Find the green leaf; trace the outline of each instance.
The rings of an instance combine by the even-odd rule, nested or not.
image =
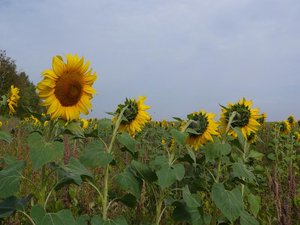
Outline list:
[[[267,158],[273,161],[277,160],[276,159],[276,157],[274,153],[269,153],[267,156]]]
[[[124,144],[125,149],[134,156],[136,153],[137,152],[135,146],[136,148],[136,143],[137,143],[135,139],[134,139],[127,133],[124,132],[117,135],[117,139],[123,146]]]
[[[131,163],[131,168],[135,171],[137,176],[151,183],[152,182],[156,181],[158,179],[155,172],[148,166],[138,161],[133,160]]]
[[[164,189],[170,186],[176,182],[177,179],[179,181],[183,179],[185,172],[185,170],[182,164],[180,164],[172,165],[171,167],[167,164],[163,164],[163,165],[157,172],[156,170],[156,174],[158,178],[158,183],[161,188]]]
[[[103,143],[97,140],[87,145],[83,151],[80,156],[80,161],[83,165],[94,168],[100,166],[105,166],[109,164],[113,159],[113,156],[105,151],[105,147]]]
[[[94,216],[91,221],[91,225],[128,225],[126,221],[123,217],[111,220],[104,221],[100,216]]]
[[[42,222],[37,224],[40,225],[73,225],[77,225],[77,224],[70,210],[69,210],[63,209],[65,210],[62,210],[57,213],[47,213],[42,220]]]
[[[140,183],[131,171],[130,168],[126,168],[123,172],[119,174],[116,178],[117,183],[119,184],[122,189],[132,194],[138,199],[140,198]]]
[[[87,178],[92,179],[93,175],[76,159],[72,157],[69,162],[70,163],[66,166],[62,166],[58,168],[58,182],[55,187],[56,191],[67,185],[71,184],[81,185],[83,181]]]
[[[3,131],[0,131],[0,140],[4,141],[10,144],[12,142],[12,138],[11,134]]]
[[[127,206],[133,208],[136,206],[137,202],[137,198],[133,195],[129,193],[126,193],[125,195],[118,199],[116,200],[118,200]]]
[[[259,222],[252,216],[247,212],[246,211],[242,211],[240,217],[240,221],[241,225],[259,225]]]
[[[174,164],[176,165],[172,165],[173,173],[175,174],[176,180],[181,181],[183,178],[185,174],[185,169],[183,165],[181,164]]]
[[[255,150],[251,150],[248,156],[248,158],[253,158],[253,159],[261,161],[264,156],[264,154],[256,151]]]
[[[196,208],[201,206],[200,202],[191,194],[189,189],[188,186],[185,186],[182,191],[183,199],[187,205],[188,207],[192,208]]]
[[[261,198],[262,197],[251,194],[249,194],[248,197],[248,201],[250,209],[250,212],[256,217],[260,209],[260,206]]]
[[[172,128],[170,131],[170,132],[172,136],[176,142],[177,143],[183,146],[185,146],[185,141],[188,135],[189,134],[181,132],[176,129]]]
[[[221,183],[217,183],[213,185],[212,190],[211,196],[213,201],[216,205],[221,211],[224,215],[227,218],[233,223],[240,215],[244,208],[242,195],[238,187],[234,189],[231,191],[229,191],[225,189],[223,184]]]
[[[15,212],[17,210],[25,210],[25,207],[32,197],[31,193],[30,195],[27,196],[23,198],[19,199],[17,197],[13,196],[11,196],[1,201],[0,202],[0,218],[4,218],[9,216]]]
[[[77,224],[80,225],[88,225],[90,220],[90,219],[89,215],[81,215],[77,220]]]
[[[242,146],[244,146],[246,141],[247,141],[244,136],[240,128],[236,127],[232,129],[237,133],[237,134],[239,142]]]
[[[191,217],[190,214],[187,209],[186,205],[182,202],[177,201],[172,204],[176,207],[175,208],[172,215],[173,220],[183,222],[190,221]]]
[[[6,167],[0,171],[0,198],[5,198],[10,196],[14,194],[19,191],[20,185],[20,180],[22,176],[22,171],[25,166],[25,162],[23,161],[10,161],[10,164]]]
[[[84,131],[82,127],[81,127],[79,122],[69,122],[67,126],[65,128],[66,133],[69,133],[75,136],[76,137],[83,138],[84,136]]]
[[[34,205],[31,209],[30,214],[34,221],[37,222],[41,222],[43,219],[46,213],[44,209],[41,205]]]
[[[32,162],[32,166],[34,170],[41,168],[44,165],[50,162],[55,162],[61,160],[63,156],[64,150],[64,148],[63,143],[59,142],[45,142],[42,136],[37,133],[32,133],[27,139],[29,145],[30,151],[30,158]]]
[[[217,159],[223,156],[228,155],[231,151],[231,145],[228,143],[221,143],[216,139],[218,141],[214,142],[211,142],[205,145],[203,148],[205,156],[207,162],[213,162]]]
[[[234,163],[232,166],[233,171],[233,175],[234,177],[245,178],[249,179],[249,181],[254,181],[255,179],[255,177],[253,173],[247,169],[245,164],[239,163]]]

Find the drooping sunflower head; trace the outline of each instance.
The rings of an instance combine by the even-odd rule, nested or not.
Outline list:
[[[291,127],[288,121],[286,120],[285,120],[279,123],[280,134],[281,133],[287,135],[288,135],[291,130]]]
[[[16,110],[15,110],[18,104],[19,98],[20,100],[19,91],[20,91],[19,88],[15,87],[13,86],[15,85],[11,85],[10,90],[9,94],[8,92],[7,105],[9,110],[9,114],[12,115],[14,115],[16,112]]]
[[[66,54],[66,63],[61,56],[53,56],[52,69],[46,70],[42,73],[43,79],[42,81],[38,83],[37,88],[38,94],[41,99],[44,100],[42,104],[48,108],[47,113],[50,114],[52,119],[58,118],[62,118],[69,121],[75,119],[79,119],[80,113],[87,114],[92,107],[91,100],[96,91],[91,87],[97,78],[96,73],[89,69],[89,60],[84,64],[84,57],[80,58],[76,55]]]
[[[244,98],[233,104],[229,103],[227,107],[222,107],[222,111],[220,120],[222,125],[222,130],[225,131],[228,124],[231,116],[235,113],[235,115],[230,125],[230,128],[228,132],[231,135],[236,138],[237,137],[237,133],[231,128],[240,128],[242,132],[244,137],[247,138],[251,133],[255,133],[259,130],[260,124],[257,120],[262,116],[260,115],[259,114],[259,109],[254,108],[250,108],[252,107],[252,101],[248,101]]]
[[[257,139],[257,134],[253,132],[251,132],[250,135],[247,136],[247,141],[250,143],[255,143]]]
[[[290,115],[287,119],[287,120],[291,127],[292,128],[295,126],[296,122],[296,121],[293,115]]]
[[[146,123],[150,121],[151,119],[150,115],[146,112],[150,107],[144,104],[145,99],[146,101],[146,97],[142,96],[139,96],[137,101],[134,99],[126,99],[124,104],[120,104],[117,109],[115,113],[115,117],[113,118],[113,122],[116,122],[118,117],[123,109],[126,107],[125,111],[123,113],[123,118],[119,127],[119,131],[124,131],[128,132],[131,136],[135,136],[136,133],[142,130]]]
[[[298,131],[295,131],[293,136],[294,136],[295,143],[296,142],[300,142],[300,135]]]
[[[205,111],[201,111],[199,112],[195,112],[187,116],[188,120],[187,125],[185,130],[188,134],[188,136],[186,140],[186,144],[197,150],[208,141],[213,141],[213,135],[219,135],[218,131],[218,125],[216,121],[214,119],[215,115],[211,113],[206,113]]]
[[[267,116],[265,112],[261,114],[260,113],[260,117],[256,120],[262,125],[266,123],[266,118]]]

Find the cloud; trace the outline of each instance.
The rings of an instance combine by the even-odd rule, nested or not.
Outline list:
[[[203,109],[219,113],[219,104],[225,104],[229,101],[233,102],[244,96],[254,100],[254,105],[269,113],[269,119],[276,120],[284,119],[290,113],[300,116],[300,107],[295,107],[298,91],[295,85],[299,82],[300,32],[298,24],[300,4],[297,0],[277,1],[269,0],[261,1],[239,0],[210,1],[158,0],[147,1],[137,0],[108,1],[102,0],[74,1],[42,0],[14,0],[2,1],[0,5],[0,48],[5,49],[10,57],[15,58],[19,69],[25,71],[36,84],[40,79],[40,73],[51,66],[51,57],[57,54],[76,53],[84,56],[91,61],[91,65],[100,77],[95,85],[99,94],[95,97],[92,116],[103,117],[106,111],[113,111],[117,105],[127,97],[147,96],[147,104],[152,105],[151,111],[155,119],[170,118],[174,116],[184,116],[192,111]]]

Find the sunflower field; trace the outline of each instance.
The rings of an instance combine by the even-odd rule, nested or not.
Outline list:
[[[201,110],[188,114],[186,118],[174,117],[173,121],[153,121],[148,111],[150,106],[146,105],[146,97],[125,98],[110,115],[109,119],[83,118],[82,114],[87,115],[92,108],[91,100],[96,92],[92,86],[98,76],[90,67],[89,62],[76,55],[67,54],[65,59],[60,56],[53,57],[52,68],[44,71],[36,89],[45,111],[41,113],[30,110],[30,116],[20,119],[15,117],[22,95],[18,87],[12,85],[8,93],[0,97],[0,224],[7,225],[178,225],[295,225],[300,224],[300,177],[299,173],[300,151],[300,122],[291,115],[286,120],[277,122],[266,122],[266,115],[253,106],[252,101],[242,98],[238,101],[220,106],[220,119],[216,121],[215,114]]]

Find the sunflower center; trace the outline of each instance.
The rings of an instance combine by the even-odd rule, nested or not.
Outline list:
[[[81,97],[82,93],[82,89],[83,89],[80,77],[78,74],[66,73],[67,74],[63,74],[61,77],[60,76],[56,82],[55,90],[54,93],[58,100],[60,101],[61,105],[66,107],[69,106],[73,106],[78,103]]]
[[[207,117],[207,116],[202,113],[198,114],[192,114],[188,115],[188,119],[189,119],[192,121],[187,128],[187,132],[192,136],[198,136],[203,134],[207,129],[209,123]]]
[[[236,104],[235,104],[227,111],[225,115],[226,116],[226,120],[227,124],[229,122],[229,118],[234,111],[236,112],[236,116],[234,118],[232,123],[231,124],[232,127],[243,127],[247,125],[248,125],[251,114],[249,107],[244,105]]]
[[[127,106],[127,109],[124,111],[123,116],[127,119],[122,121],[122,124],[130,124],[136,117],[138,113],[138,106],[136,102],[137,101],[126,99],[125,104],[123,105],[119,105],[117,112],[118,113],[120,113],[123,108]]]

